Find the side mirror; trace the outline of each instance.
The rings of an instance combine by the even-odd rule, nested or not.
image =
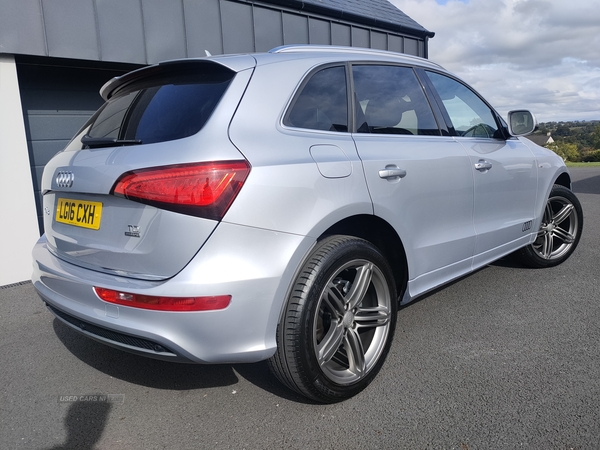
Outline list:
[[[524,136],[530,134],[535,131],[537,126],[537,122],[535,118],[531,112],[527,110],[518,110],[514,111],[510,111],[508,114],[508,130],[511,136]]]

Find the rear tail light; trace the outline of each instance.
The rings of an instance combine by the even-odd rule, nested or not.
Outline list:
[[[160,208],[195,216],[218,220],[222,219],[243,185],[250,171],[250,167],[247,161],[225,161],[168,166],[137,170],[123,174],[117,181],[111,192],[115,195]]]
[[[231,302],[231,295],[195,297],[172,297],[154,296],[126,293],[98,287],[94,287],[94,290],[100,299],[110,303],[144,309],[166,311],[203,311],[220,310],[226,308]]]

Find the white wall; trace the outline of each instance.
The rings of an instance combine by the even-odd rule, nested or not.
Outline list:
[[[13,56],[0,54],[0,286],[23,281],[30,279],[32,270],[31,257],[31,250],[39,235],[27,144],[15,61]]]

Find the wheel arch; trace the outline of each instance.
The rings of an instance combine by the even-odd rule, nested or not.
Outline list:
[[[543,186],[538,189],[539,196],[536,202],[534,213],[535,213],[534,220],[534,228],[537,229],[541,222],[546,202],[554,185],[560,185],[572,191],[572,184],[570,175],[566,168],[563,166],[562,171],[559,171],[551,176],[547,175],[539,178],[537,183],[541,183]]]
[[[562,172],[557,178],[554,183],[562,186],[570,190],[572,190],[571,180],[570,176],[568,172]]]
[[[348,217],[331,226],[318,237],[317,242],[331,235],[347,235],[363,239],[375,245],[388,261],[392,268],[395,280],[396,288],[400,300],[401,300],[407,287],[408,277],[408,262],[404,246],[399,236],[392,226],[387,222],[379,217],[372,215],[362,214]]]
[[[557,179],[553,185],[549,195],[543,216],[544,227],[539,229],[536,240],[519,250],[516,254],[521,263],[531,268],[543,268],[556,266],[566,260],[570,256],[577,246],[581,236],[583,225],[583,213],[581,205],[575,194],[570,188],[570,183],[566,185],[559,183]],[[561,181],[565,183],[565,177]]]

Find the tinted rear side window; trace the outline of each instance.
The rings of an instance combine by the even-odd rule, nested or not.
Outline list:
[[[178,70],[171,70],[166,74],[157,74],[133,83],[120,91],[103,106],[92,118],[85,131],[87,141],[90,147],[106,145],[102,140],[107,141],[111,139],[146,144],[174,140],[190,136],[198,132],[208,120],[236,73],[219,66],[206,66],[201,68]]]
[[[420,84],[412,68],[396,66],[376,65],[355,65],[353,71],[356,106],[357,129],[359,133],[420,135],[439,135],[440,131],[428,101]]]
[[[346,81],[345,71],[344,67],[330,67],[315,73],[303,87],[293,102],[290,110],[285,117],[283,123],[288,126],[309,129],[348,132],[348,115]]]

